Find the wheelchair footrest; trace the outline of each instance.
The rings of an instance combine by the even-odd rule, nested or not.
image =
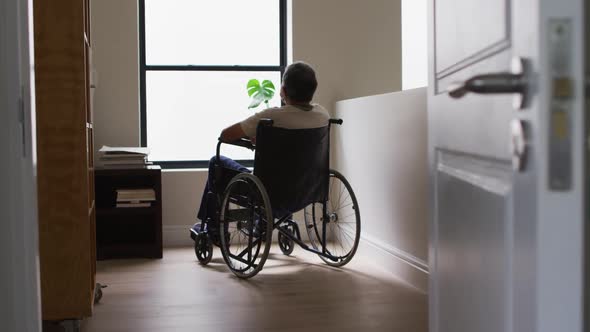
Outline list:
[[[205,234],[207,233],[207,229],[201,229],[202,223],[200,222],[196,222],[190,229],[190,235],[192,240],[196,241],[196,238],[201,234]]]

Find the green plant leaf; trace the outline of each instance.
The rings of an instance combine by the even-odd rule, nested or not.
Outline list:
[[[275,87],[271,80],[264,80],[262,83],[262,87],[266,90],[272,90],[272,91],[274,95]]]
[[[255,92],[260,90],[261,88],[260,82],[256,79],[250,79],[247,84],[247,87],[248,95],[251,97]]]
[[[250,104],[249,109],[258,107],[262,102],[268,103],[268,101],[272,99],[275,93],[275,87],[273,83],[269,80],[265,80],[261,83],[256,79],[250,79],[247,84],[247,90],[248,94],[252,99]]]

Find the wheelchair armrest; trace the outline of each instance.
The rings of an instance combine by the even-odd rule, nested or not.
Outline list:
[[[234,141],[229,142],[223,141],[220,137],[219,140],[219,145],[222,143],[239,146],[247,148],[251,150],[255,150],[255,145],[250,140],[242,138]]]

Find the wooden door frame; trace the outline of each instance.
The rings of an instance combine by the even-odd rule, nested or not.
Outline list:
[[[13,331],[38,332],[41,328],[39,279],[38,234],[35,143],[34,76],[32,56],[33,49],[32,40],[32,0],[5,0],[0,3],[0,44],[3,51],[0,54],[0,145],[1,162],[0,163],[0,248],[4,251],[0,253],[0,285],[6,289],[0,297],[0,320],[4,330]]]

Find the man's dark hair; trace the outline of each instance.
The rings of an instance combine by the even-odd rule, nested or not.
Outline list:
[[[318,85],[315,72],[311,66],[304,62],[295,62],[288,66],[283,76],[283,85],[285,94],[293,101],[307,103],[311,101]]]

